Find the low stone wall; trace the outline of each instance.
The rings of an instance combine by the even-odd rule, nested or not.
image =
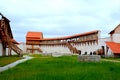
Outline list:
[[[52,56],[52,53],[43,53],[40,55],[45,56]]]
[[[55,57],[66,56],[71,56],[73,54],[67,53],[61,53],[63,54],[59,53],[43,53],[40,55],[45,56],[51,56]]]
[[[88,62],[99,62],[101,58],[100,55],[78,55],[78,59],[79,61]]]

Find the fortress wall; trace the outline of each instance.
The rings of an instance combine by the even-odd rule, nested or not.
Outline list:
[[[99,47],[97,43],[93,43],[85,44],[84,43],[82,44],[74,45],[74,47],[75,47],[79,50],[81,50],[81,54],[85,54],[83,53],[87,52],[87,54],[90,54],[91,51],[92,53],[97,50],[99,49]]]
[[[44,52],[42,53],[60,53],[62,54],[67,53],[65,54],[70,53],[71,53],[69,49],[65,46],[58,45],[50,46],[45,45],[47,46],[43,45],[39,47],[41,48],[40,49]]]

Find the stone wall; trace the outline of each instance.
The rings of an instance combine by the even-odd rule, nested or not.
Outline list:
[[[63,54],[59,53],[43,53],[40,55],[45,56],[51,56],[55,57],[66,56],[70,56],[74,54],[71,53],[68,54],[68,53]]]

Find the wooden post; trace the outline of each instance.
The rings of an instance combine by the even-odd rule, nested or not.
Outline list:
[[[32,53],[34,53],[34,45],[32,45]]]
[[[6,47],[7,46],[3,45],[2,50],[2,56],[6,56]]]
[[[12,55],[11,52],[11,48],[9,48],[8,51],[8,55],[11,56]]]

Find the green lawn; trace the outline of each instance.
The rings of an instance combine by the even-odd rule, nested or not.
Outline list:
[[[20,64],[13,68],[0,73],[0,80],[120,80],[120,63],[106,62],[78,62],[77,57],[78,56],[65,56],[56,58],[54,57],[41,57],[40,55],[38,58],[37,55],[33,55],[37,57],[37,58],[33,58],[33,59]]]
[[[8,56],[4,57],[0,56],[0,67],[2,67],[13,62],[14,62],[18,60],[23,58],[21,57],[19,57],[16,55],[12,56]]]

